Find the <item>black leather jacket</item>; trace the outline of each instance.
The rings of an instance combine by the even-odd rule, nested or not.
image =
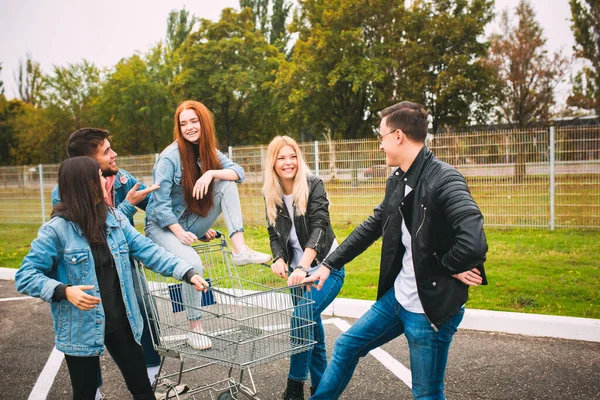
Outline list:
[[[395,280],[402,267],[402,260],[405,250],[401,240],[401,229],[403,217],[411,234],[413,261],[419,297],[426,315],[435,329],[453,316],[468,299],[468,286],[451,276],[476,267],[482,272],[484,284],[487,284],[483,265],[488,247],[483,229],[483,216],[471,195],[464,178],[455,168],[437,159],[429,149],[423,148],[423,160],[415,188],[405,197],[401,171],[397,168],[387,181],[384,201],[375,208],[373,214],[351,233],[349,237],[323,262],[331,267],[340,268],[367,249],[376,240],[382,236],[382,246],[378,292],[378,298],[392,288]]]
[[[329,204],[322,179],[315,176],[308,177],[309,193],[306,215],[300,216],[294,211],[294,224],[299,241],[302,248],[308,247],[314,249],[317,254],[311,266],[319,264],[327,255],[331,247],[335,237],[330,221],[328,208]],[[274,227],[269,224],[268,229],[273,260],[281,258],[289,265],[291,252],[288,247],[289,236],[292,226],[292,222],[285,203],[281,207],[277,207],[277,216]]]

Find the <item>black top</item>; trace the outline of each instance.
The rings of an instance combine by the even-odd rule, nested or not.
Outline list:
[[[100,295],[105,313],[106,324],[105,325],[105,332],[109,333],[117,330],[128,324],[125,307],[122,295],[120,282],[113,258],[108,246],[105,242],[101,244],[92,244],[90,245],[94,260]]]

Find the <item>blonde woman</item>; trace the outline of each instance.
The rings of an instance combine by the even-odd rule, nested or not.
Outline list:
[[[319,267],[320,262],[338,246],[330,221],[328,208],[329,204],[322,180],[318,177],[311,175],[297,143],[291,138],[286,136],[276,136],[269,145],[267,151],[264,174],[263,196],[265,200],[270,242],[274,262],[271,267],[272,271],[283,279],[287,279],[290,286],[302,283],[304,279]],[[344,267],[339,270],[333,270],[322,289],[303,293],[313,299],[314,337],[316,344],[313,349],[291,356],[287,387],[282,398],[288,400],[304,400],[303,385],[310,371],[311,381],[311,394],[315,392],[327,364],[323,327],[320,314],[334,299],[341,289],[345,277]]]

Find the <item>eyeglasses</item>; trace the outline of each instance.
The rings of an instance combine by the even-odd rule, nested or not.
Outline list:
[[[395,129],[394,130],[384,134],[380,134],[379,132],[376,133],[377,141],[378,139],[379,143],[382,143],[383,139],[383,137],[394,133],[400,129],[397,129],[399,128]]]

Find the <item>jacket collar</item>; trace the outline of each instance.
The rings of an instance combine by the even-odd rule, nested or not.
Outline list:
[[[423,146],[417,155],[417,156],[407,171],[403,171],[399,168],[396,170],[400,173],[396,175],[400,180],[405,182],[405,184],[412,188],[415,188],[421,175],[427,160],[429,160],[433,153],[426,147],[428,146]]]
[[[105,223],[107,234],[109,234],[112,230],[113,229],[118,226],[118,222],[111,208],[108,212],[107,214],[106,223]],[[65,219],[65,220],[69,222],[78,235],[81,237],[83,236],[83,232],[80,226],[76,223],[72,221]],[[64,217],[59,217],[62,218]]]

